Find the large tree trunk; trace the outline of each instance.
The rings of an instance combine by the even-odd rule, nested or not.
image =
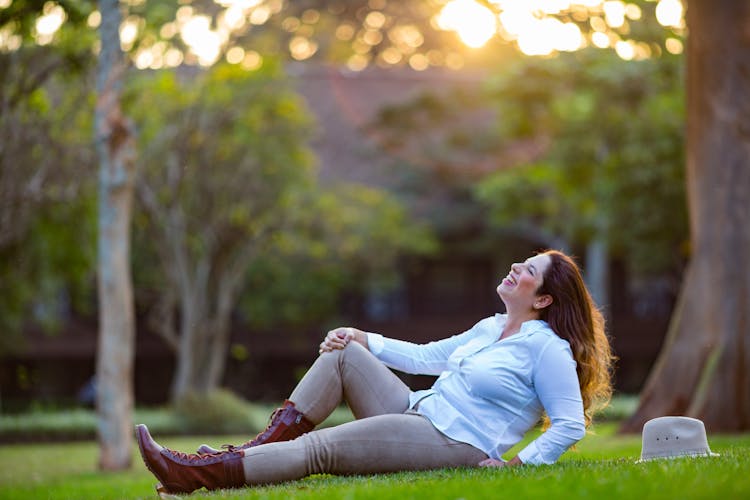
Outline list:
[[[750,28],[750,3],[746,0],[689,0],[687,14],[689,34],[687,48],[687,181],[691,226],[692,256],[664,346],[643,390],[638,410],[623,426],[624,431],[640,431],[645,420],[664,415],[685,415],[702,419],[710,431],[737,431],[750,429]]]
[[[131,460],[133,394],[134,321],[133,295],[130,272],[130,224],[135,172],[135,147],[132,127],[123,116],[120,107],[120,89],[124,65],[119,36],[120,15],[118,0],[101,0],[99,6],[102,17],[101,28],[101,47],[97,79],[98,92],[95,119],[97,148],[100,161],[99,194],[98,283],[100,327],[97,360],[97,389],[98,431],[100,450],[99,467],[106,470],[117,470],[129,468]]]

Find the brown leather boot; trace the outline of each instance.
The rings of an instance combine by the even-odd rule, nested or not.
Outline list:
[[[230,451],[236,451],[245,449],[267,443],[292,440],[312,430],[316,425],[311,422],[300,412],[295,407],[293,401],[285,400],[283,406],[275,410],[271,416],[270,422],[266,429],[260,433],[254,438],[240,445],[223,445],[222,447]],[[197,453],[202,454],[214,454],[220,452],[205,443],[198,448]]]
[[[241,451],[233,452],[225,452],[209,455],[199,455],[177,452],[163,447],[154,441],[145,425],[136,425],[136,435],[141,455],[147,468],[154,474],[161,483],[161,487],[157,486],[157,491],[165,491],[169,493],[189,493],[202,487],[209,490],[240,487],[245,485],[244,471],[242,460],[244,455]]]

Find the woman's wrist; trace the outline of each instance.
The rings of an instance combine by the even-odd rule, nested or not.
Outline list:
[[[353,329],[354,336],[351,338],[369,350],[368,341],[368,337],[367,333],[361,330],[357,329]]]

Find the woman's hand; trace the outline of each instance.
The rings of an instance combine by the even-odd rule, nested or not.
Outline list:
[[[477,464],[481,467],[490,467],[499,468],[506,467],[507,465],[506,461],[489,458],[482,461]]]
[[[341,327],[330,331],[328,333],[319,347],[319,353],[330,352],[336,349],[344,349],[350,341],[355,341],[367,347],[366,333],[353,327]]]
[[[493,467],[497,468],[510,467],[518,465],[522,465],[524,463],[516,456],[508,461],[506,461],[489,458],[482,461],[477,464],[481,467]]]

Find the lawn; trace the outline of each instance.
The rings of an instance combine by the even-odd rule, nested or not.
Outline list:
[[[750,498],[750,434],[708,436],[712,450],[722,454],[717,458],[707,458],[668,460],[640,464],[634,463],[640,454],[640,436],[621,436],[614,434],[614,424],[602,424],[579,444],[576,450],[567,452],[557,465],[502,470],[484,469],[467,469],[357,477],[317,476],[277,486],[192,494],[191,498],[281,499],[290,497],[304,499],[397,499],[552,498],[622,498],[643,500],[653,498]],[[133,443],[133,470],[119,473],[101,473],[96,470],[97,448],[93,441],[63,444],[0,445],[0,499],[122,499],[157,498],[153,488],[155,480],[142,463]],[[240,441],[243,437],[207,438],[201,436],[160,438],[156,438],[168,447],[189,451],[207,440],[212,443]]]

